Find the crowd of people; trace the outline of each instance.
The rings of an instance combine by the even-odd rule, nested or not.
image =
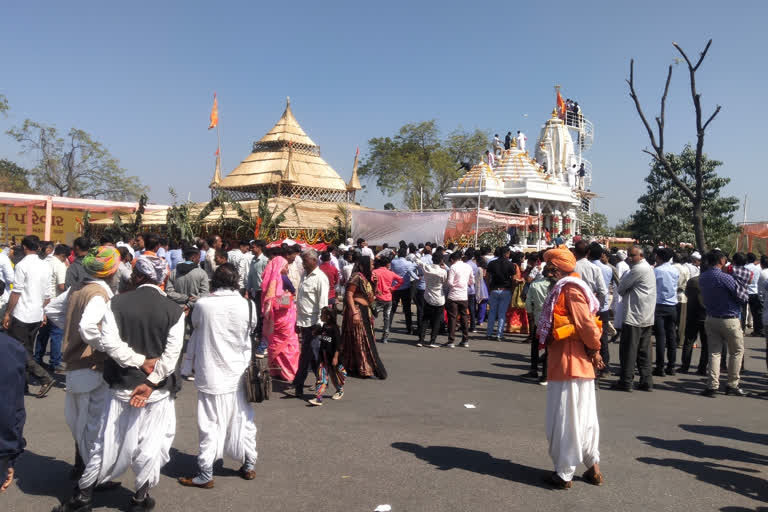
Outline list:
[[[286,393],[303,400],[310,369],[314,375],[308,404],[321,407],[329,383],[334,385],[333,401],[343,399],[348,377],[387,379],[388,374],[376,344],[389,342],[397,309],[402,308],[405,330],[417,348],[470,348],[470,334],[480,331],[494,343],[512,339],[507,334],[523,334],[530,345],[530,377],[547,386],[547,434],[555,470],[548,482],[556,488],[569,488],[578,462],[588,466],[583,479],[598,486],[605,481],[599,467],[599,430],[594,396],[595,378],[618,375],[612,389],[632,392],[636,367],[640,376],[637,390],[653,391],[653,379],[690,371],[694,344],[702,344],[696,374],[707,376],[706,396],[717,396],[721,368],[728,372],[725,395],[746,395],[739,385],[748,317],[752,316],[753,335],[762,335],[767,309],[762,307],[768,288],[768,257],[737,253],[729,261],[720,250],[682,255],[662,246],[648,253],[638,246],[619,252],[579,239],[570,250],[560,243],[547,250],[524,254],[506,246],[471,248],[401,241],[395,246],[369,247],[363,238],[319,251],[288,242],[269,249],[263,240],[230,241],[227,248],[219,235],[181,245],[148,233],[126,241],[76,239],[72,248],[29,237],[0,253],[0,278],[3,282],[1,348],[8,398],[2,409],[11,426],[0,442],[0,459],[8,467],[23,449],[24,389],[36,382],[38,399],[50,395],[57,372],[66,371],[66,419],[75,443],[75,493],[58,511],[90,510],[94,491],[116,485],[113,480],[130,468],[136,473],[131,510],[149,510],[155,506],[149,491],[158,484],[161,467],[168,462],[176,428],[174,400],[183,379],[196,383],[199,448],[196,473],[179,479],[180,485],[213,488],[213,463],[225,455],[241,463],[239,475],[248,481],[256,477],[256,427],[243,376],[253,358],[262,358],[275,379],[285,382]],[[619,341],[619,365],[611,366],[609,343]],[[655,337],[655,360],[652,370],[651,335]],[[681,365],[677,364],[677,349],[682,347]]]

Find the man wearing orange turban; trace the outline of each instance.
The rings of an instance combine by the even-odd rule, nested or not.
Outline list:
[[[548,377],[546,423],[546,431],[549,444],[549,453],[556,470],[546,481],[553,487],[567,489],[572,486],[572,479],[578,463],[584,463],[588,470],[583,476],[584,480],[595,485],[601,485],[604,479],[599,467],[600,456],[598,447],[599,433],[595,394],[595,370],[604,367],[599,353],[601,330],[595,316],[599,308],[599,302],[587,284],[573,273],[576,263],[574,255],[564,245],[545,253],[544,258],[547,264],[545,271],[555,277],[556,283],[545,301],[540,317],[538,333],[540,348],[548,347]]]

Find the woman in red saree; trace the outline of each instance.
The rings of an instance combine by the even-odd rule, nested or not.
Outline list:
[[[360,256],[346,285],[343,319],[341,336],[343,364],[349,376],[370,377],[375,376],[381,379],[386,379],[387,373],[385,368],[379,357],[374,336],[372,307],[375,299],[374,286],[371,281],[372,275],[372,263],[369,256]]]
[[[272,375],[288,382],[292,382],[297,371],[300,353],[297,334],[295,330],[296,320],[295,290],[287,278],[288,262],[279,252],[269,262],[264,270],[262,286],[263,337],[268,341],[268,362]]]

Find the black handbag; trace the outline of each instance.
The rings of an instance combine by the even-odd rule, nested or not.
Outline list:
[[[272,380],[270,375],[266,358],[256,358],[255,353],[259,341],[252,323],[253,314],[252,309],[254,304],[249,299],[249,334],[252,350],[251,359],[245,373],[246,394],[248,402],[259,403],[269,399],[272,386]]]

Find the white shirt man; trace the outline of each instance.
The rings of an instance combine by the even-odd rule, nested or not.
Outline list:
[[[193,330],[187,351],[192,357],[185,357],[183,373],[190,373],[194,366],[195,384],[198,391],[197,412],[199,439],[198,474],[192,478],[180,478],[179,482],[186,486],[213,488],[213,464],[225,454],[241,464],[239,472],[242,478],[249,480],[255,478],[256,448],[256,429],[253,409],[246,400],[245,382],[242,377],[251,359],[251,344],[250,333],[254,330],[257,317],[253,303],[241,297],[235,288],[237,284],[232,278],[228,287],[217,288],[210,296],[199,298],[191,315]]]
[[[435,257],[429,261],[418,258],[414,260],[423,274],[425,285],[425,293],[424,297],[425,301],[422,322],[419,328],[419,338],[417,344],[420,347],[424,345],[427,324],[431,325],[431,341],[427,346],[434,348],[440,347],[437,343],[437,338],[440,328],[440,322],[442,321],[445,302],[445,288],[448,278],[448,271],[442,261],[442,255]]]
[[[690,278],[696,277],[700,275],[700,267],[701,257],[700,252],[696,251],[691,254],[691,258],[692,262],[685,264],[689,271]]]
[[[517,138],[516,136],[517,141],[517,145],[518,147],[521,151],[525,151],[525,149],[527,138],[524,133],[518,131]]]
[[[113,295],[110,286],[103,280],[92,276],[86,266],[87,275],[81,289],[75,290],[72,286],[46,305],[45,313],[49,321],[57,325],[65,326],[68,314],[75,322],[79,315],[78,325],[69,325],[64,334],[65,361],[67,365],[65,413],[66,420],[76,444],[76,459],[74,471],[78,479],[82,475],[103,423],[104,417],[102,413],[109,399],[109,387],[103,378],[103,360],[100,353],[105,353],[123,367],[143,367],[146,361],[144,356],[135,352],[121,339],[109,301]],[[115,249],[101,247],[101,252]]]
[[[248,268],[248,260],[244,251],[245,247],[241,245],[240,247],[232,249],[227,253],[229,263],[233,264],[238,272],[238,285],[239,289],[244,289],[247,278]]]
[[[11,286],[13,285],[14,277],[14,271],[13,266],[8,256],[5,251],[0,252],[0,279],[4,284],[4,288],[0,297],[0,317],[4,314],[6,305],[11,295]]]
[[[19,321],[27,324],[38,323],[42,321],[44,315],[43,306],[51,297],[51,289],[50,285],[51,279],[49,266],[35,254],[28,254],[15,266],[13,294],[19,293],[19,299],[12,316]]]
[[[363,256],[367,256],[373,260],[375,256],[372,249],[368,246],[366,242],[362,243],[364,244],[361,248],[361,255]]]
[[[591,262],[585,257],[577,261],[574,271],[578,273],[583,281],[585,281],[596,296],[600,304],[604,304],[608,291],[601,269]]]
[[[314,359],[312,341],[317,334],[316,329],[322,325],[321,313],[323,308],[327,306],[330,286],[327,275],[319,268],[318,253],[313,249],[308,249],[302,253],[301,258],[306,274],[297,291],[296,300],[296,328],[300,335],[301,348],[298,368],[293,382],[295,397],[303,398],[303,387],[310,365]]]
[[[49,254],[44,261],[49,265],[51,276],[50,297],[54,298],[61,294],[65,289],[64,287],[67,267],[63,260],[63,257],[52,254]]]
[[[451,266],[448,275],[447,284],[451,287],[447,298],[446,307],[448,318],[448,341],[445,345],[450,348],[454,347],[455,335],[457,321],[461,323],[462,336],[461,347],[468,348],[468,338],[470,318],[468,306],[468,287],[474,286],[474,273],[472,267],[461,260],[461,254],[457,252],[450,255]]]
[[[745,265],[745,268],[751,273],[752,277],[747,287],[748,295],[758,295],[758,282],[760,277],[761,269],[760,265],[755,262]]]

